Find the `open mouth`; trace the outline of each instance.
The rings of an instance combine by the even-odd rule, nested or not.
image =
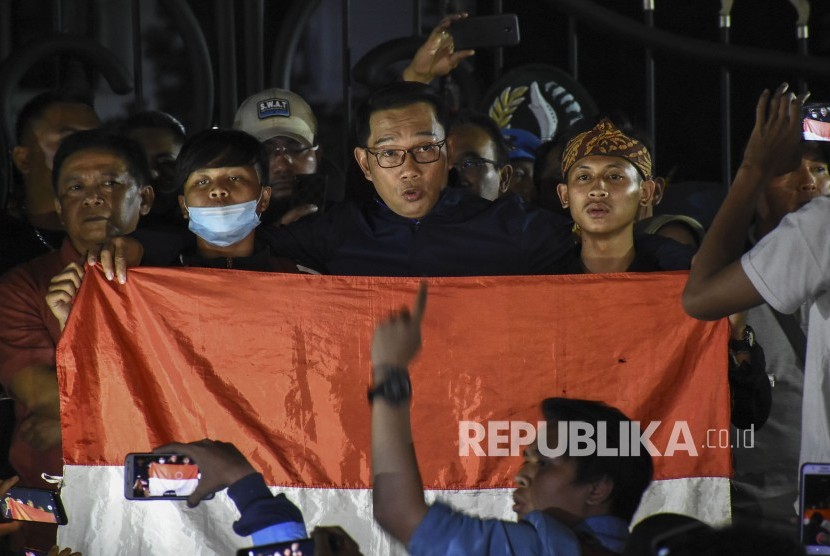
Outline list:
[[[83,219],[83,223],[87,223],[104,222],[108,220],[107,216],[100,215],[96,215],[94,216],[90,216]]]
[[[610,207],[604,204],[600,203],[593,203],[586,208],[586,212],[590,217],[597,218],[604,217],[610,213]]]
[[[422,190],[414,189],[410,188],[403,191],[402,196],[406,201],[410,202],[414,202],[418,201],[423,198],[424,194]]]

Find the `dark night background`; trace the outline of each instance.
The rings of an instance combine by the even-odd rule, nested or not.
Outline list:
[[[675,181],[694,180],[720,181],[719,67],[666,53],[656,52],[657,112],[656,155],[659,174],[673,173]],[[320,118],[324,146],[333,159],[347,160],[345,155],[333,155],[344,148],[341,57],[341,0],[322,0],[304,31],[293,63],[290,87],[308,98]],[[5,58],[28,41],[48,33],[55,20],[55,5],[60,5],[63,30],[99,40],[132,67],[129,33],[130,0],[4,1],[0,43]],[[644,48],[585,23],[579,23],[579,79],[603,112],[623,111],[639,126],[645,126]],[[166,110],[189,123],[187,113],[194,92],[190,90],[182,42],[164,15],[164,4],[156,0],[141,0],[146,107]],[[555,7],[556,1],[530,0],[503,0],[502,12],[519,14],[522,36],[521,45],[503,49],[505,69],[528,63],[544,63],[567,69],[567,15]],[[795,8],[786,0],[737,0],[732,10],[731,44],[796,53]],[[375,2],[367,0],[350,0],[352,65],[372,47],[390,39],[413,34],[413,1]],[[655,23],[658,28],[687,37],[717,42],[719,0],[656,0]],[[755,101],[763,87],[776,87],[783,79],[795,84],[798,77],[741,67],[732,71],[733,165],[739,162],[743,144],[751,128]],[[17,108],[38,90],[48,88],[67,75],[58,62],[52,61],[31,69],[14,92],[13,106]],[[479,15],[491,14],[498,1],[453,1],[420,1],[423,30],[433,27],[443,12],[463,9]],[[218,27],[224,23],[214,16],[221,1],[192,1],[188,3],[199,20],[213,59],[216,84],[226,78],[217,72]],[[827,2],[814,2],[810,23],[809,54],[826,57],[830,49],[830,9]],[[293,5],[289,1],[265,0],[265,86],[273,85],[268,80],[272,49],[281,20]],[[114,96],[100,78],[96,80],[99,110],[104,117],[123,117],[131,107],[131,98]],[[642,0],[596,0],[595,4],[615,11],[620,17],[643,21]],[[492,52],[480,51],[473,62],[483,91],[494,78]],[[237,15],[235,23],[239,66],[237,103],[253,92],[246,90],[242,66],[243,19]],[[812,101],[830,100],[829,79],[811,81]],[[365,94],[365,87],[352,87],[355,103]],[[222,124],[218,96],[213,124]],[[234,5],[238,13],[245,2],[238,0]]]

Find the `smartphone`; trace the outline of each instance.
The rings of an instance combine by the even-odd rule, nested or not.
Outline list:
[[[131,500],[183,500],[193,493],[197,486],[200,475],[198,467],[190,458],[181,454],[169,453],[165,454],[151,453],[130,453],[125,457],[124,480],[124,497]],[[214,497],[210,495],[206,499]]]
[[[801,467],[800,484],[800,495],[801,541],[808,554],[830,554],[830,464],[806,463]]]
[[[318,206],[318,213],[325,212],[328,177],[322,174],[295,175],[295,186],[290,201],[291,208],[312,204]]]
[[[308,556],[314,554],[314,542],[311,538],[270,544],[256,547],[244,548],[237,551],[237,556]]]
[[[48,552],[47,551],[43,551],[31,548],[24,548],[22,552],[23,556],[48,556]]]
[[[803,106],[801,110],[803,132],[801,137],[806,141],[830,141],[830,103],[812,103]]]
[[[63,525],[69,523],[57,491],[39,488],[12,487],[0,501],[0,515],[6,519],[52,523]]]
[[[452,23],[449,30],[453,38],[455,51],[461,50],[492,47],[512,46],[520,43],[520,35],[518,18],[516,14],[501,14],[492,16],[470,17],[458,20]]]

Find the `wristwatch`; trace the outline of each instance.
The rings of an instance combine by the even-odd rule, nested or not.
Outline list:
[[[728,347],[731,352],[750,352],[756,341],[755,338],[755,332],[749,325],[745,325],[741,339],[734,339],[730,338]]]
[[[368,400],[371,405],[375,397],[383,397],[391,406],[399,406],[411,399],[412,393],[412,387],[408,372],[406,368],[398,367],[392,367],[384,381],[380,384],[368,390]]]

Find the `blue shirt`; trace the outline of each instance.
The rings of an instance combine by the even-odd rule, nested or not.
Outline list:
[[[435,503],[430,508],[427,514],[410,539],[409,552],[414,556],[461,556],[471,554],[486,556],[532,556],[536,555],[581,556],[582,550],[577,532],[590,534],[605,548],[614,552],[622,552],[628,536],[628,524],[622,519],[612,516],[601,516],[588,518],[572,529],[546,513],[535,511],[527,515],[522,521],[514,522],[473,517],[454,510],[445,504]]]

